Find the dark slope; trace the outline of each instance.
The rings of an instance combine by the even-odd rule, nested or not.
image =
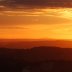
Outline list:
[[[53,60],[70,60],[68,61],[72,60],[72,48],[66,48],[52,47],[47,47],[43,46],[45,47],[41,46],[43,47],[36,47],[29,49],[13,49],[1,48],[0,51],[0,57],[5,58],[3,57],[15,59],[16,60],[17,59],[27,61],[40,61]]]
[[[71,72],[72,70],[72,49],[70,48],[65,48],[51,47],[45,47],[41,46],[43,47],[36,47],[29,49],[14,49],[0,48],[0,72],[6,72],[4,71],[9,72],[55,72],[53,71],[58,72]]]

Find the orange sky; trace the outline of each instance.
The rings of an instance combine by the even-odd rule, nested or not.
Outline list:
[[[0,39],[64,39],[71,40],[72,38],[72,8],[52,8],[54,9],[48,8],[44,8],[46,9],[38,9],[27,11],[22,11],[24,10],[20,11],[15,11],[17,10],[13,11],[0,11]]]

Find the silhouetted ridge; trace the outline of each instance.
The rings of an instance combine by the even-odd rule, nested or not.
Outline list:
[[[68,70],[71,70],[72,72],[72,67],[71,69],[72,63],[72,49],[70,48],[64,48],[54,47],[40,46],[41,47],[36,47],[29,49],[16,49],[4,48],[0,48],[0,72],[26,72],[27,69],[28,71],[29,72],[71,72]]]
[[[9,49],[5,48],[0,48],[0,58],[2,55],[3,59],[4,57],[11,58],[16,60],[17,59],[27,61],[37,61],[50,60],[72,60],[72,49],[70,48],[64,48],[54,47],[40,46],[41,47],[36,47],[29,49],[11,49],[7,48]]]

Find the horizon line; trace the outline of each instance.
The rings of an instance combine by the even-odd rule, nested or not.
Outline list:
[[[21,39],[23,38],[0,38],[0,40],[39,40],[43,41],[43,40],[47,41],[51,40],[50,41],[52,40],[57,41],[55,40],[64,41],[72,41],[72,39],[58,39],[46,38],[41,38],[35,39],[25,38]]]

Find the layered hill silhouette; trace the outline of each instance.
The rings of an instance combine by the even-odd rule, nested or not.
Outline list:
[[[2,56],[2,58],[6,57],[7,58],[18,59],[22,60],[21,59],[25,61],[40,61],[53,60],[67,60],[71,61],[72,59],[72,48],[66,48],[54,47],[40,46],[41,47],[36,47],[29,49],[16,49],[4,48],[0,48],[0,59]]]
[[[64,48],[54,47],[40,46],[41,47],[36,47],[29,49],[16,49],[4,48],[0,48],[0,72],[6,72],[4,71],[11,72],[55,72],[53,71],[58,72],[68,72],[72,71],[72,49],[70,48]]]

